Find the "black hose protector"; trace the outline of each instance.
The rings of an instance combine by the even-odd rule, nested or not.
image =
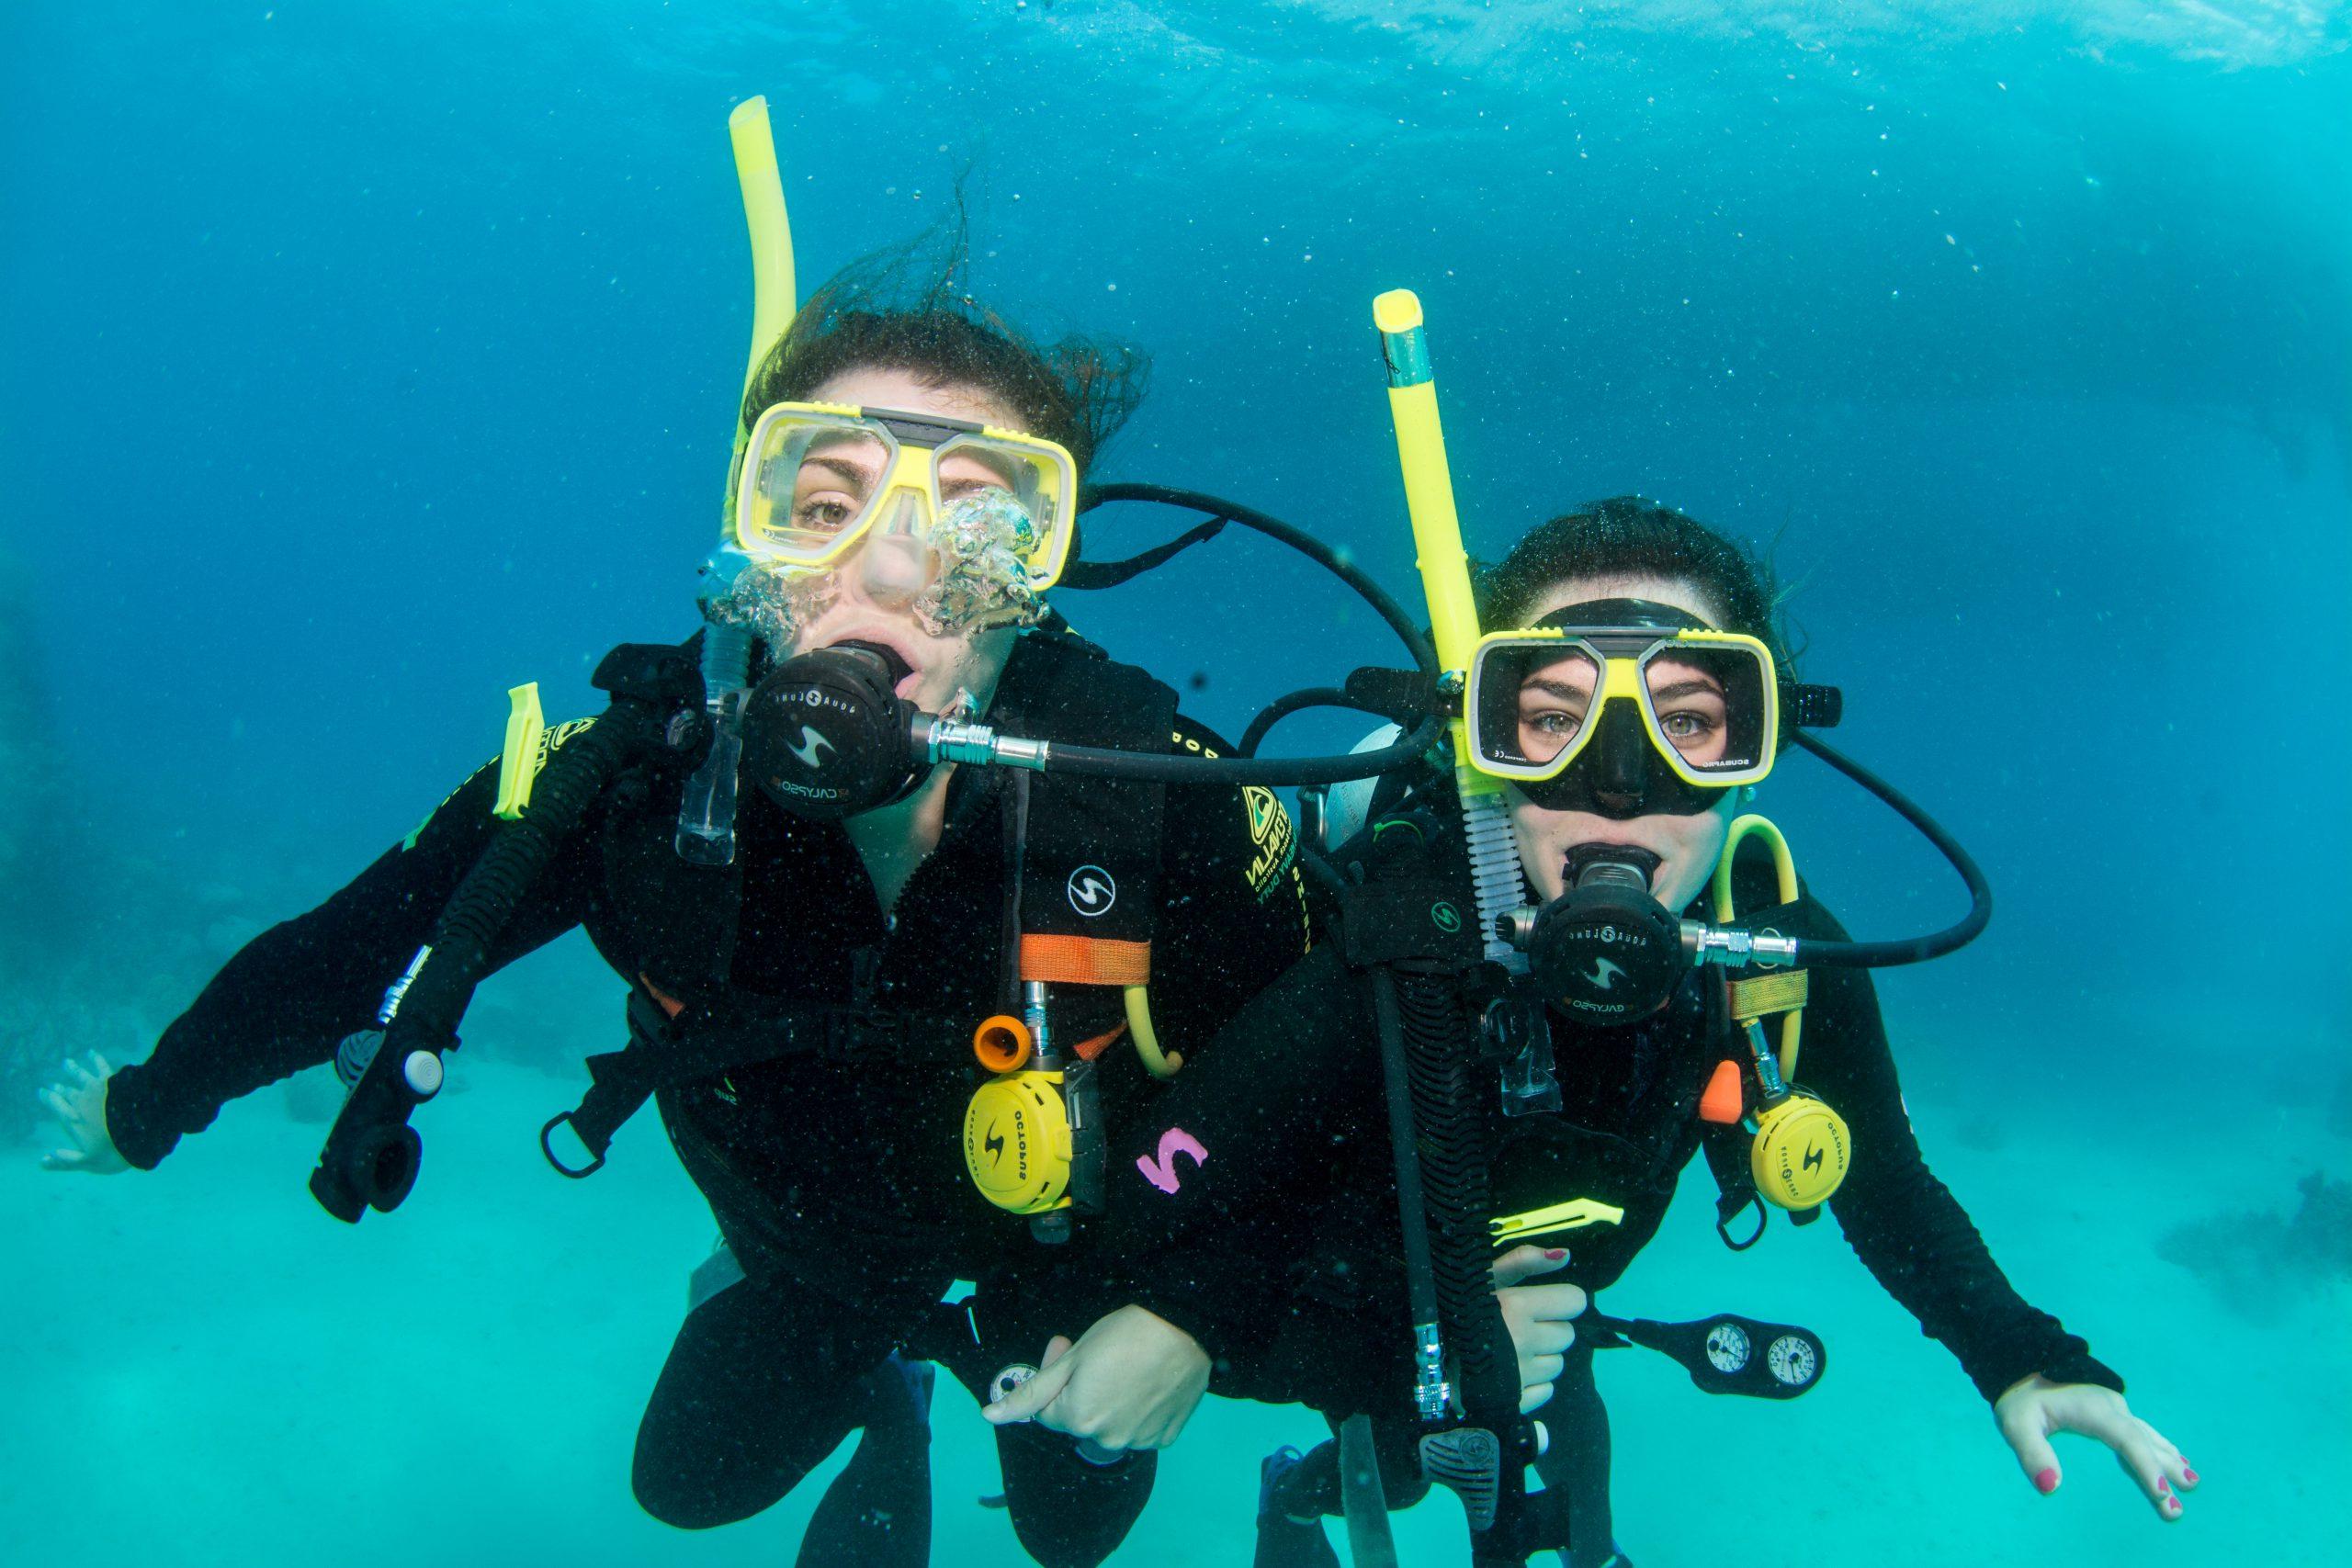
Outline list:
[[[387,1051],[402,1036],[419,1032],[436,1048],[454,1040],[458,1026],[488,967],[491,949],[528,890],[618,769],[661,741],[662,728],[652,715],[635,705],[615,704],[599,720],[570,737],[554,753],[534,784],[531,804],[519,818],[507,824],[469,872],[433,928],[431,955],[407,991],[388,1031]]]
[[[1515,1545],[1524,1478],[1516,1355],[1492,1290],[1491,1193],[1480,1116],[1477,1042],[1454,975],[1397,970],[1396,990],[1411,1088],[1441,1328],[1454,1361],[1457,1390],[1469,1425],[1489,1430],[1502,1444],[1499,1505],[1494,1529],[1474,1537],[1474,1557],[1480,1562],[1523,1562]]]

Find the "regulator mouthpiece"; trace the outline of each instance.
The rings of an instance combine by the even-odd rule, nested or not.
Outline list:
[[[1680,919],[1650,895],[1650,883],[1662,860],[1647,849],[1593,843],[1571,850],[1566,864],[1566,893],[1538,910],[1506,918],[1511,929],[1505,933],[1529,952],[1532,975],[1545,994],[1580,1022],[1608,1026],[1623,1025],[1650,1016],[1667,1004],[1688,967]]]
[[[851,641],[795,656],[777,665],[751,693],[743,713],[742,766],[771,798],[788,812],[815,820],[837,820],[906,798],[930,772],[930,764],[917,755],[909,737],[917,711],[914,704],[897,695],[895,686],[912,670],[895,650],[876,643]]]

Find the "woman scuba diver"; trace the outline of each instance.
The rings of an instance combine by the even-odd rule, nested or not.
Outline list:
[[[728,536],[695,643],[616,649],[597,674],[616,704],[605,718],[548,731],[517,720],[507,756],[463,782],[415,831],[319,908],[263,933],[234,956],[141,1064],[54,1086],[46,1098],[69,1134],[55,1168],[151,1169],[231,1100],[340,1054],[352,1091],[311,1186],[340,1218],[398,1203],[416,1168],[408,1110],[431,1095],[470,983],[579,925],[629,989],[630,1048],[592,1060],[596,1087],[543,1140],[567,1175],[599,1165],[618,1124],[648,1097],[718,1221],[728,1256],[705,1269],[638,1433],[633,1486],[647,1511],[684,1529],[742,1520],[781,1499],[856,1427],[892,1452],[850,1478],[884,1495],[820,1513],[852,1540],[808,1548],[804,1562],[922,1562],[929,1549],[921,1357],[934,1357],[1000,1393],[1039,1359],[1043,1420],[998,1432],[1014,1526],[1042,1561],[1091,1564],[1117,1545],[1148,1493],[1153,1454],[1180,1433],[1235,1328],[1272,1310],[1227,1270],[1176,1269],[1166,1290],[1118,1279],[1100,1161],[1172,1066],[1159,1041],[1192,1051],[1309,945],[1289,818],[1267,789],[965,766],[907,753],[908,713],[1059,745],[1197,761],[1226,750],[1159,682],[1077,638],[1040,598],[1071,557],[1080,476],[1139,394],[1140,362],[1074,341],[1040,350],[936,279],[911,309],[884,302],[872,267],[844,274],[801,308],[748,379]],[[544,866],[507,880],[498,919],[458,930],[484,865],[537,824]],[[594,788],[557,789],[566,761],[604,747],[616,758]],[[937,1312],[954,1280],[978,1282],[967,1314]],[[711,645],[732,645],[737,687]]]
[[[2162,1518],[2177,1518],[2197,1477],[2175,1446],[2130,1410],[2120,1380],[2054,1319],[2019,1299],[1960,1205],[1921,1159],[1871,986],[1862,969],[1805,961],[1795,994],[1787,969],[1762,972],[1777,997],[1690,962],[1690,936],[1728,920],[1827,953],[1846,936],[1824,908],[1736,819],[1794,721],[1828,722],[1835,697],[1791,680],[1769,572],[1721,536],[1680,513],[1622,497],[1553,520],[1528,533],[1480,582],[1477,624],[1492,627],[1470,660],[1459,733],[1502,785],[1510,843],[1532,905],[1510,920],[1541,1015],[1508,1021],[1512,996],[1475,951],[1443,978],[1445,1007],[1476,1021],[1482,1073],[1467,1073],[1468,1136],[1484,1166],[1483,1224],[1521,1402],[1544,1427],[1527,1456],[1546,1481],[1514,1538],[1481,1562],[1557,1547],[1576,1564],[1620,1563],[1607,1509],[1607,1428],[1590,1373],[1593,1350],[1636,1342],[1674,1353],[1710,1391],[1785,1397],[1812,1386],[1823,1352],[1809,1334],[1727,1315],[1689,1325],[1619,1322],[1587,1310],[1656,1234],[1684,1168],[1702,1150],[1724,1186],[1725,1241],[1757,1196],[1810,1221],[1825,1200],[1871,1274],[1960,1359],[2030,1483],[2049,1494],[2061,1478],[2052,1437],[2073,1431],[2106,1444]],[[1175,1126],[1199,1137],[1213,1156],[1158,1209],[1171,1241],[1228,1226],[1254,1231],[1268,1256],[1293,1258],[1294,1298],[1252,1359],[1255,1398],[1304,1400],[1333,1420],[1366,1412],[1392,1506],[1432,1468],[1412,1441],[1447,1401],[1413,1408],[1417,1387],[1469,1382],[1457,1345],[1441,1367],[1416,1364],[1426,1312],[1411,1292],[1416,1245],[1396,1246],[1398,1181],[1458,1182],[1444,1129],[1408,1122],[1419,1165],[1400,1176],[1391,1137],[1398,1111],[1365,1047],[1389,1026],[1364,974],[1419,940],[1397,935],[1396,886],[1424,931],[1469,898],[1464,881],[1417,881],[1430,864],[1461,865],[1453,779],[1435,771],[1415,787],[1345,785],[1324,808],[1330,857],[1351,883],[1335,934],[1249,1006],[1114,1157],[1120,1170]],[[1286,1450],[1266,1461],[1259,1519],[1261,1568],[1335,1562],[1317,1519],[1341,1513],[1346,1469],[1329,1442],[1305,1458]],[[1792,1026],[1771,1049],[1764,1018],[1803,1005],[1802,1088]],[[1274,1113],[1329,1134],[1312,1147],[1272,1134]],[[1398,979],[1409,1032],[1415,980]]]

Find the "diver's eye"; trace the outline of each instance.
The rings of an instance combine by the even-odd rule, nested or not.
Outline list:
[[[1679,743],[1702,739],[1714,732],[1718,726],[1713,716],[1691,712],[1677,712],[1661,716],[1660,724],[1667,735]]]
[[[1542,707],[1522,707],[1519,716],[1518,745],[1521,755],[1531,762],[1545,764],[1561,755],[1575,740],[1584,723],[1583,713],[1557,705]]]
[[[836,493],[822,493],[815,495],[796,498],[792,514],[794,527],[815,533],[836,534],[845,527],[856,513],[856,505],[847,498]]]

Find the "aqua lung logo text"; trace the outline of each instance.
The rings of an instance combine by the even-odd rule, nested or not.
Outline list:
[[[1072,908],[1082,917],[1094,918],[1108,912],[1114,904],[1117,891],[1114,880],[1105,869],[1091,863],[1080,866],[1070,874],[1067,883],[1067,894]]]

